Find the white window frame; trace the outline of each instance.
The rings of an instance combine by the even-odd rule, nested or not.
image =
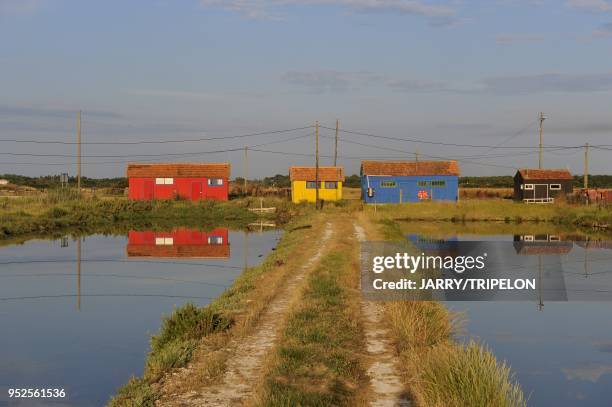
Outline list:
[[[209,245],[223,245],[223,236],[208,236],[208,238],[207,240]]]
[[[164,178],[160,177],[155,179],[155,184],[158,185],[170,185],[174,184],[174,178]]]
[[[207,183],[208,186],[213,186],[215,187],[222,186],[224,185],[224,181],[223,178],[208,178]],[[215,181],[215,183],[212,182]]]
[[[525,190],[534,190],[534,184],[523,184]]]
[[[155,243],[157,246],[168,245],[173,245],[173,238],[171,237],[156,237],[155,239]]]
[[[558,184],[550,184],[549,186],[550,190],[561,190],[561,184],[557,183]]]
[[[325,188],[323,189],[330,189],[337,190],[338,188],[338,182],[336,181],[324,181],[323,184]],[[328,187],[328,184],[334,184],[334,187]]]

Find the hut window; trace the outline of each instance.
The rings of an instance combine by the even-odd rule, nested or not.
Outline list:
[[[532,184],[524,184],[524,189],[527,190],[532,190],[534,189],[534,185]]]
[[[208,185],[211,186],[222,186],[223,184],[223,179],[221,178],[209,178],[208,181]]]
[[[383,188],[396,188],[397,184],[395,181],[381,181],[380,185],[382,189]]]
[[[325,189],[337,189],[338,187],[338,185],[336,181],[325,181]]]
[[[316,181],[307,181],[306,184],[306,188],[309,189],[316,189]]]
[[[155,183],[158,185],[172,185],[173,183],[173,178],[156,178]]]
[[[446,181],[444,180],[419,180],[417,183],[418,187],[426,187],[441,188],[446,187]]]
[[[155,244],[158,245],[173,245],[173,238],[171,237],[165,237],[167,238],[161,237],[156,237],[155,240]]]
[[[550,184],[550,190],[561,190],[561,184]]]
[[[223,243],[223,237],[221,236],[209,236],[208,239],[208,244],[215,245],[222,245]]]

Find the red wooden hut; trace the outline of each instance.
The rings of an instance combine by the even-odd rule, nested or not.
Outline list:
[[[228,200],[228,188],[230,173],[230,163],[157,163],[153,164],[129,163],[127,167],[127,177],[129,181],[129,198],[133,200],[144,200],[180,198],[194,201],[210,199],[215,200]]]
[[[230,247],[228,239],[228,228],[218,228],[208,231],[203,231],[195,229],[186,229],[180,228],[168,232],[148,231],[130,231],[128,235],[128,243],[126,249],[128,257],[182,258],[217,258],[222,259],[229,258],[230,254]]]

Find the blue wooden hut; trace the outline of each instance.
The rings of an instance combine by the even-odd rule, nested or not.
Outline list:
[[[394,203],[415,202],[431,200],[437,200],[454,201],[458,200],[458,179],[460,172],[456,161],[361,161],[361,182],[362,198],[365,203]]]

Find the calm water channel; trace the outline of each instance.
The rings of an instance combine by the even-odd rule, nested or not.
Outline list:
[[[499,360],[505,360],[511,367],[524,392],[529,398],[529,406],[612,406],[612,241],[584,241],[590,237],[573,234],[542,233],[480,234],[474,228],[465,234],[448,232],[444,236],[419,233],[415,234],[409,225],[403,225],[407,239],[444,242],[455,241],[480,241],[495,242],[494,247],[506,249],[496,254],[506,264],[533,271],[536,276],[539,268],[546,274],[554,277],[557,287],[563,287],[567,301],[466,301],[447,301],[446,305],[453,310],[464,313],[465,324],[460,340],[475,339],[487,345]]]
[[[65,388],[67,399],[41,402],[35,405],[102,406],[130,376],[142,373],[149,337],[159,329],[161,317],[187,301],[204,306],[224,291],[246,266],[258,265],[276,245],[280,234],[276,231],[250,233],[230,231],[222,227],[206,232],[182,229],[165,232],[133,231],[127,236],[111,236],[93,235],[80,239],[32,240],[23,244],[0,247],[0,405],[17,405],[7,399],[7,388]]]

